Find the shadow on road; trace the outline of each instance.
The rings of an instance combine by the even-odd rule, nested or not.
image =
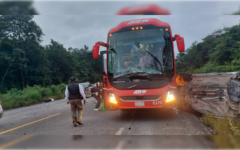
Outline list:
[[[147,121],[164,120],[170,120],[174,119],[177,115],[173,109],[169,109],[164,108],[160,109],[134,109],[121,111],[119,116],[112,119],[115,119],[115,121],[129,121],[133,119],[134,117],[137,120]]]

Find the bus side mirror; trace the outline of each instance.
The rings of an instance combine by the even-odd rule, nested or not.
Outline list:
[[[181,38],[179,34],[176,34],[174,37],[175,41],[176,40],[179,53],[180,52],[184,52],[185,50],[184,38],[182,36]]]
[[[98,42],[93,46],[93,52],[92,50],[93,57],[94,59],[98,59],[99,55],[99,50],[100,46]]]
[[[93,47],[93,52],[92,50],[93,56],[94,59],[98,59],[99,55],[99,50],[100,46],[108,47],[108,45],[106,43],[102,42],[96,42],[94,46]]]

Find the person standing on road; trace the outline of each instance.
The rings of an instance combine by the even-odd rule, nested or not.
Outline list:
[[[73,126],[75,127],[78,125],[76,124],[82,125],[82,116],[83,106],[81,101],[84,100],[84,105],[86,102],[86,96],[84,92],[84,88],[76,81],[76,77],[72,76],[70,80],[71,83],[66,87],[65,94],[65,99],[67,102],[68,105],[70,102],[71,108],[71,113],[73,122]]]
[[[100,94],[100,83],[98,82],[97,81],[96,86],[94,86],[91,90],[91,92],[93,96],[97,101],[97,103],[94,110],[97,111],[99,110],[100,105],[101,101]]]

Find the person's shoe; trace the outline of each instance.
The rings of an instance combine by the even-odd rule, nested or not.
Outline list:
[[[100,109],[95,108],[94,111],[98,111]]]
[[[83,125],[81,122],[77,121],[77,122],[79,125]]]
[[[77,122],[74,122],[73,125],[75,127],[77,127]]]

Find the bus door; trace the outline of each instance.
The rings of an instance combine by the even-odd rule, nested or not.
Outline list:
[[[108,90],[107,75],[107,58],[106,51],[102,51],[100,52],[101,62],[101,66],[102,66],[101,68],[103,80],[103,85],[102,98],[104,103],[104,107],[107,108],[108,108],[110,104],[109,105],[108,96]]]

